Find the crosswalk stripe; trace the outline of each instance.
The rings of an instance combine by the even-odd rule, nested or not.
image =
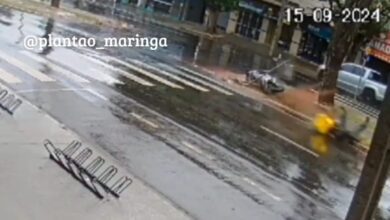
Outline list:
[[[182,78],[175,75],[167,72],[163,70],[157,68],[148,64],[135,60],[130,61],[139,65],[167,76],[175,80],[184,84],[197,90],[203,92],[209,92],[209,90],[208,89],[201,86],[195,84]]]
[[[138,67],[123,61],[113,57],[110,57],[111,60],[127,67],[148,77],[157,81],[168,86],[173,88],[184,89],[183,87],[177,84],[171,82],[163,78],[153,74]]]
[[[1,52],[0,53],[0,58],[17,67],[30,75],[35,78],[41,81],[46,82],[54,82],[55,80],[40,72],[34,69],[18,60],[13,57],[12,57]]]
[[[21,83],[22,81],[20,79],[9,73],[5,70],[0,68],[0,79],[1,79],[6,82],[9,83]]]
[[[222,88],[218,86],[212,84],[206,81],[200,79],[196,77],[192,76],[188,74],[185,74],[168,65],[163,63],[159,63],[159,67],[160,66],[178,74],[182,75],[182,76],[192,80],[198,83],[203,84],[203,85],[211,88],[223,94],[228,95],[233,95],[233,93],[229,92],[229,91]]]
[[[222,87],[224,87],[224,85],[217,81],[200,73],[199,73],[194,70],[188,68],[184,66],[178,66],[178,68],[184,71],[192,74],[199,77],[212,82]]]
[[[110,84],[123,84],[125,83],[107,74],[105,74],[94,68],[91,68],[90,67],[89,72],[92,72],[92,74],[83,74],[90,77],[98,81],[102,82],[106,82]]]
[[[77,74],[71,72],[59,66],[48,60],[46,60],[38,55],[35,54],[27,51],[20,51],[20,52],[34,60],[38,62],[45,63],[52,69],[56,71],[57,71],[70,79],[71,79],[77,82],[84,83],[88,83],[90,82],[86,79],[77,75]]]
[[[141,78],[134,75],[128,73],[120,69],[114,67],[101,61],[90,57],[85,55],[83,55],[86,59],[90,60],[90,61],[109,69],[118,73],[142,85],[147,86],[153,86],[155,85]]]

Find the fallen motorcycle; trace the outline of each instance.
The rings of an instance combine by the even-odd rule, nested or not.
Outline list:
[[[254,82],[258,84],[265,93],[270,94],[274,94],[279,93],[284,91],[285,89],[282,83],[274,76],[268,73],[268,72],[256,70],[251,70],[246,73],[246,82],[250,84]]]

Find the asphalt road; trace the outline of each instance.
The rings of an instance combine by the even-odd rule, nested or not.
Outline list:
[[[275,109],[236,94],[213,80],[206,77],[197,69],[181,61],[188,59],[188,55],[195,52],[196,38],[183,34],[179,35],[159,27],[146,27],[135,24],[130,32],[153,36],[157,34],[168,37],[170,46],[166,49],[157,51],[130,48],[112,48],[101,50],[74,48],[45,48],[43,55],[23,48],[23,38],[28,35],[43,36],[49,32],[57,36],[92,36],[98,39],[109,36],[122,37],[129,33],[77,24],[47,20],[40,17],[3,9],[0,18],[0,80],[10,86],[17,92],[85,138],[107,150],[133,173],[193,217],[199,219],[260,219],[322,219],[342,219],[346,213],[362,164],[363,156],[351,151],[349,147],[341,143],[330,143],[327,149],[314,149],[311,144],[313,134],[309,127]]]

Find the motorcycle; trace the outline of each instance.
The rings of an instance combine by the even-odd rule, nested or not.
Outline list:
[[[274,94],[279,93],[284,91],[284,87],[282,83],[274,76],[268,73],[268,72],[256,70],[251,70],[246,73],[246,81],[249,83],[255,82],[259,84],[262,90],[268,94]]]

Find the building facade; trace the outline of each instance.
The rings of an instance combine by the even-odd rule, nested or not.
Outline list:
[[[204,0],[139,0],[137,1],[135,0],[138,7],[146,10],[152,12],[157,12],[166,14],[171,16],[176,19],[181,20],[191,21],[192,22],[203,23],[206,7]],[[135,1],[133,0],[120,0],[123,1]]]
[[[281,0],[241,0],[239,4],[238,10],[220,14],[218,22],[218,28],[230,34],[235,34],[256,42],[264,44],[270,44],[274,35],[281,6]],[[294,23],[283,23],[282,34],[279,41],[279,47],[292,54],[299,56],[316,63],[322,63],[324,59],[332,34],[332,28],[328,25],[315,23],[307,16],[302,23],[298,24]],[[155,12],[164,13],[171,16],[176,19],[200,23],[204,23],[206,8],[205,0],[119,0],[117,1],[135,3],[139,7],[151,12]],[[312,0],[289,0],[289,7],[296,7],[305,8],[305,12],[308,12],[314,8],[319,7],[326,7],[328,1]]]
[[[237,34],[250,40],[266,44],[270,44],[273,38],[281,5],[280,1],[276,0],[242,0],[239,5],[239,9],[224,16],[220,19],[220,28],[224,29],[227,33]],[[282,34],[279,43],[279,47],[289,52],[294,55],[300,56],[316,63],[322,63],[329,43],[332,35],[332,28],[328,25],[315,23],[307,16],[302,24],[297,24],[284,22],[282,30]],[[316,7],[327,7],[327,2],[315,0],[310,1],[306,0],[289,1],[289,7],[296,7],[305,8],[306,13]],[[229,22],[221,22],[227,20]]]
[[[389,78],[390,70],[390,33],[388,33],[386,37],[380,38],[376,38],[371,41],[367,49],[366,54],[367,55],[365,65],[380,72],[387,78]]]

